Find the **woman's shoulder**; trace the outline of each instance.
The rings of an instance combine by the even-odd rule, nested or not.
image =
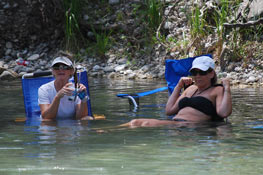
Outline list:
[[[214,89],[223,89],[223,87],[224,89],[223,84],[215,84],[212,86],[216,88]]]
[[[40,86],[40,89],[49,89],[54,87],[54,81],[55,80],[51,81]]]
[[[189,94],[191,94],[199,88],[197,86],[193,84],[194,85],[189,86],[185,91],[186,95]]]
[[[214,90],[213,91],[217,94],[223,93],[223,90],[224,88],[222,84],[215,84],[214,86],[213,84]]]

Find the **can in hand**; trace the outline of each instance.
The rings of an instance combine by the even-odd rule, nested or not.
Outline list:
[[[69,102],[70,101],[74,101],[76,98],[78,89],[75,88],[74,85],[69,86],[70,89],[72,89],[72,95],[68,97]]]

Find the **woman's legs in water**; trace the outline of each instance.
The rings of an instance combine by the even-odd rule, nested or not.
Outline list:
[[[166,125],[172,125],[177,123],[179,122],[166,120],[149,119],[134,119],[129,122],[122,125],[120,126],[136,127],[154,127]]]

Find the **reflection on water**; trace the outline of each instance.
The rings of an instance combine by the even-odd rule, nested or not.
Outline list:
[[[164,109],[167,98],[167,92],[163,92],[140,99],[140,108],[134,112],[126,99],[117,98],[115,94],[139,92],[165,86],[165,81],[115,81],[111,82],[103,79],[90,79],[90,85],[93,113],[106,115],[106,120],[94,121],[87,121],[65,120],[50,122],[42,122],[37,119],[31,119],[24,122],[16,122],[15,119],[25,117],[23,105],[23,97],[20,82],[10,82],[0,83],[1,95],[0,107],[1,111],[0,124],[1,128],[0,137],[0,174],[39,174],[43,175],[72,174],[122,174],[160,174],[164,175],[185,174],[260,174],[263,170],[262,146],[263,126],[262,89],[233,89],[233,113],[227,123],[185,124],[152,128],[141,128],[133,129],[116,127],[135,118],[149,118],[166,119]]]

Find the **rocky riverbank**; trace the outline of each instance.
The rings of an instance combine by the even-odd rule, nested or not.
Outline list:
[[[140,37],[143,32],[143,25],[136,19],[132,13],[134,4],[140,3],[140,0],[136,1],[109,1],[111,7],[115,13],[111,13],[105,18],[98,18],[95,25],[106,26],[110,29],[121,28],[118,30],[125,31],[123,34],[115,33],[113,35],[119,42],[111,47],[107,52],[104,59],[92,56],[84,48],[80,50],[81,59],[75,64],[87,68],[90,77],[105,77],[111,79],[164,79],[165,69],[165,59],[180,59],[189,56],[195,56],[197,47],[192,42],[186,46],[184,42],[169,45],[169,50],[164,44],[156,44],[150,49],[144,46],[145,41]],[[62,29],[60,27],[56,28],[51,28],[45,32],[45,37],[37,35],[35,31],[28,33],[28,31],[19,29],[20,26],[25,26],[25,20],[29,25],[41,28],[40,24],[31,24],[36,22],[36,19],[26,18],[33,10],[22,11],[30,6],[29,1],[21,2],[0,0],[1,4],[0,9],[0,14],[3,20],[0,25],[1,29],[1,35],[6,32],[5,39],[0,41],[1,50],[0,75],[0,80],[9,80],[19,78],[26,73],[48,70],[52,60],[56,57],[59,52],[62,41],[60,33]],[[218,65],[216,70],[219,78],[226,77],[231,79],[232,84],[241,87],[259,87],[263,85],[262,52],[263,46],[261,42],[255,41],[251,50],[253,55],[239,60],[232,60],[232,51],[226,46],[226,51],[224,55],[224,65],[220,65],[220,61],[216,54],[216,50],[214,49],[215,41],[220,40],[215,36],[212,35],[200,41],[199,45],[203,45],[203,53],[212,53]],[[179,1],[175,7],[172,3],[166,7],[164,12],[166,19],[162,26],[162,30],[167,33],[166,40],[174,38],[179,41],[192,41],[188,19],[185,14],[190,12],[194,3],[191,1]],[[87,22],[92,16],[92,9],[95,4],[91,4],[86,12],[82,16],[82,21],[81,23],[84,27],[88,25]],[[10,31],[3,26],[11,20],[20,18],[18,17],[23,16],[28,20],[19,19],[16,26]],[[133,50],[127,47],[127,42],[131,43],[136,39],[137,44],[141,45],[139,50]],[[31,41],[20,45],[21,39],[26,39],[15,34],[19,31],[23,33]],[[207,1],[206,3],[200,2],[199,6],[206,5],[206,7],[215,8],[211,5],[212,1]],[[121,13],[124,15],[122,23],[118,21],[121,16],[115,15]],[[86,32],[87,37],[94,35],[89,29]],[[19,9],[20,16],[15,15],[14,10]],[[30,5],[34,4],[34,0],[32,0]],[[98,9],[98,11],[103,11],[103,9]],[[132,54],[132,59],[128,56]],[[232,37],[229,34],[227,38]]]
[[[105,63],[93,58],[86,59],[87,61],[79,62],[75,65],[83,67],[87,69],[89,73],[89,77],[103,77],[111,79],[164,79],[165,70],[165,66],[163,63],[159,64],[149,64],[145,65],[138,69],[132,70],[128,62],[125,58],[121,59],[116,59],[116,55],[109,55],[109,60]],[[41,58],[44,54],[34,54],[30,56],[25,60],[21,58],[13,61],[12,60],[7,63],[3,61],[0,61],[0,80],[11,80],[15,79],[20,78],[26,73],[48,70],[50,69],[51,63],[53,58],[43,60]],[[263,84],[263,70],[255,70],[255,67],[263,64],[261,60],[255,63],[257,64],[250,64],[247,69],[243,69],[241,66],[242,63],[235,63],[235,65],[230,64],[229,66],[235,66],[234,71],[226,72],[221,71],[220,67],[217,65],[216,71],[219,78],[224,78],[222,77],[230,78],[233,85],[240,87],[261,87]]]

